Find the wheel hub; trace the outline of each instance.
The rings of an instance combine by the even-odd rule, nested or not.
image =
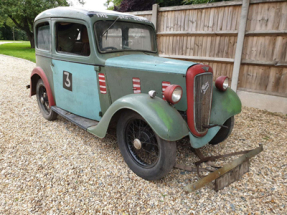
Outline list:
[[[142,148],[142,144],[140,140],[136,138],[137,139],[134,139],[133,143],[134,147],[138,150]]]
[[[40,100],[43,105],[45,101],[43,97],[41,97]]]

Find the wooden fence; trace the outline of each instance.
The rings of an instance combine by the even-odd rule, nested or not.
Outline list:
[[[188,60],[211,65],[214,71],[214,78],[222,75],[226,75],[231,78],[231,86],[241,96],[245,105],[251,102],[258,103],[251,106],[287,113],[287,0],[244,0],[242,1],[237,1],[214,3],[199,5],[194,5],[167,7],[158,8],[158,5],[153,5],[152,11],[131,12],[131,14],[147,18],[155,24],[157,31],[158,48],[160,56],[170,58]],[[278,103],[278,107],[274,107]]]

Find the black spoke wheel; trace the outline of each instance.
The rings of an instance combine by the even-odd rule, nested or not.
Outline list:
[[[129,121],[126,127],[125,132],[125,137],[126,139],[125,144],[134,160],[140,165],[144,168],[150,168],[156,164],[158,160],[159,156],[159,147],[154,133],[152,130],[144,120],[140,119],[134,119]]]
[[[123,156],[125,161],[133,172],[139,176],[147,180],[156,180],[161,178],[165,176],[173,167],[175,163],[176,155],[176,144],[173,142],[166,141],[157,136],[152,129],[148,124],[141,116],[134,112],[125,112],[120,118],[117,125],[117,136],[119,147]]]
[[[233,129],[234,125],[234,116],[231,117],[223,124],[229,128],[226,128],[222,127],[209,143],[209,144],[214,145],[216,145],[222,142],[228,138],[228,137],[231,133]]]
[[[48,97],[46,89],[44,84],[42,80],[43,79],[39,79],[38,83],[37,81],[36,91],[36,95],[39,108],[44,118],[51,121],[56,119],[57,118],[57,114],[53,111],[49,105]]]

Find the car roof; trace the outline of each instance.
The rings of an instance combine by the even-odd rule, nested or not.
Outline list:
[[[42,12],[36,16],[35,21],[46,18],[76,18],[86,20],[94,19],[98,19],[98,20],[119,17],[122,19],[124,19],[139,22],[143,22],[151,24],[152,23],[145,18],[136,16],[129,14],[108,10],[89,10],[81,8],[69,7],[56,7],[58,8],[49,9]]]

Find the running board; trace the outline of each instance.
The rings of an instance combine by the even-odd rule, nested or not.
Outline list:
[[[60,108],[56,106],[52,106],[51,109],[58,114],[64,118],[78,126],[83,129],[86,130],[90,127],[92,126],[96,126],[99,122],[98,121],[85,118],[71,113]]]

